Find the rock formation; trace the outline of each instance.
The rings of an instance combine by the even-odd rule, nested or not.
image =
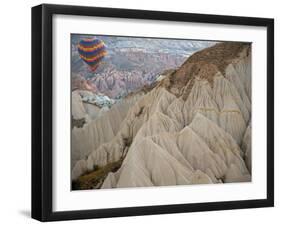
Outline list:
[[[72,181],[82,181],[81,176],[98,170],[107,169],[105,174],[92,173],[93,177],[87,177],[87,186],[82,188],[110,188],[197,184],[202,183],[219,183],[251,181],[251,45],[246,43],[236,43],[226,42],[218,44],[195,53],[184,62],[180,68],[159,80],[155,86],[147,92],[137,92],[129,96],[95,119],[91,119],[81,128],[73,128],[72,135]],[[86,111],[80,103],[77,103],[75,115],[83,115]],[[114,166],[114,170],[109,170],[111,165],[118,162],[118,167]],[[91,184],[91,180],[96,182]]]
[[[81,87],[84,89],[93,90],[104,94],[111,98],[117,98],[125,96],[137,89],[141,88],[145,85],[149,85],[154,82],[159,73],[167,69],[176,68],[180,66],[188,56],[197,51],[214,44],[215,42],[183,40],[159,39],[122,37],[112,36],[94,36],[105,43],[108,54],[103,59],[103,60],[94,73],[89,70],[88,66],[80,59],[77,46],[84,35],[72,34],[72,59],[71,66],[73,87]],[[88,77],[87,81],[84,80]]]

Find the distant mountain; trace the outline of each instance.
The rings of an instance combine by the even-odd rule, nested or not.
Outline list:
[[[146,85],[149,85],[154,82],[162,71],[169,69],[175,69],[181,65],[189,55],[199,50],[215,44],[214,42],[204,41],[180,40],[163,39],[143,38],[120,37],[108,36],[94,36],[104,41],[108,54],[97,70],[94,73],[89,70],[87,65],[80,59],[77,48],[78,43],[82,38],[90,36],[72,35],[72,74],[76,79],[78,74],[79,75],[91,81],[96,90],[112,98],[119,98],[125,96],[129,93]]]
[[[212,41],[208,41],[188,40],[182,39],[146,38],[131,37],[109,36],[101,36],[97,35],[96,38],[103,40],[110,54],[111,52],[128,51],[140,51],[154,53],[160,52],[164,53],[168,53],[178,55],[188,56],[195,52],[199,50],[207,47],[216,43]],[[72,35],[72,40],[73,50],[75,50],[75,47],[82,38],[93,37],[85,35]]]

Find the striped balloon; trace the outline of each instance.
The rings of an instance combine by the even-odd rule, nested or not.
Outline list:
[[[88,64],[92,71],[95,71],[101,61],[107,53],[106,51],[104,42],[96,38],[85,38],[81,40],[78,45],[78,51],[81,58],[84,62]]]

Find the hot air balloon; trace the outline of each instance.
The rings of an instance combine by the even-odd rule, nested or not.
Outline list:
[[[91,70],[91,71],[95,71],[100,63],[101,61],[107,53],[105,47],[105,45],[103,41],[96,38],[85,38],[81,40],[78,45],[78,51],[81,58],[86,64],[88,64]]]

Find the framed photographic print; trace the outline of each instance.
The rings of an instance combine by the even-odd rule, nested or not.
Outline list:
[[[263,207],[274,206],[274,23],[273,19],[152,11],[43,4],[32,8],[32,217],[41,221],[47,221],[126,216]]]

